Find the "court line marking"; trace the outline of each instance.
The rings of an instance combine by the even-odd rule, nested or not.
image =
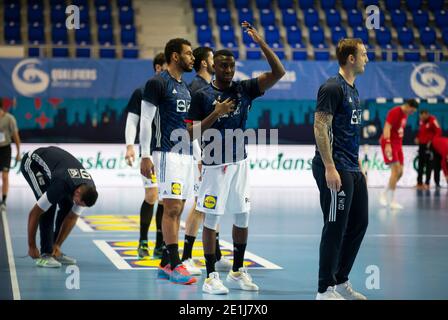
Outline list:
[[[77,219],[77,221],[76,225],[84,232],[92,232],[96,231],[92,228],[81,218],[81,217]]]
[[[3,222],[7,253],[8,260],[10,271],[11,284],[13,293],[13,300],[21,300],[20,290],[18,281],[16,268],[15,265],[14,256],[9,227],[6,211],[3,211],[1,214]]]
[[[108,245],[106,241],[102,240],[93,240],[94,243],[107,258],[114,264],[117,269],[122,270],[131,270],[133,269],[129,264],[125,262],[122,258],[112,247]]]

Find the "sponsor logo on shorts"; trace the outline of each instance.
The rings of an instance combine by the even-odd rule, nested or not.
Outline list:
[[[205,195],[204,202],[204,207],[208,209],[216,209],[217,197],[210,195]]]
[[[179,183],[172,183],[171,186],[171,193],[174,195],[181,195],[182,187],[183,186]]]

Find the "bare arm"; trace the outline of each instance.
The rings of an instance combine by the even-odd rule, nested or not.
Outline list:
[[[266,72],[262,74],[258,77],[258,83],[260,91],[264,92],[273,86],[284,76],[286,72],[279,58],[258,33],[247,21],[242,22],[242,27],[247,28],[247,32],[252,39],[259,45],[267,60],[271,68],[271,72]]]
[[[64,219],[62,223],[60,231],[54,244],[55,246],[60,247],[65,240],[68,236],[75,225],[77,221],[78,217],[78,215],[73,212],[70,212]]]
[[[20,147],[21,142],[18,130],[16,131],[14,131],[13,136],[12,135],[14,141],[16,145],[17,155],[16,154],[16,159],[18,162],[21,158]]]
[[[325,167],[329,167],[330,166],[335,167],[334,162],[332,156],[332,152],[330,140],[329,136],[329,132],[332,125],[333,116],[329,113],[321,112],[315,112],[314,130],[315,138],[318,149]]]
[[[29,214],[28,223],[28,239],[29,255],[33,258],[38,258],[39,256],[39,252],[36,246],[36,235],[40,216],[44,211],[36,204],[35,204]]]

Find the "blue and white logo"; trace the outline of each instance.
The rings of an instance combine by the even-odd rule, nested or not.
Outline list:
[[[48,88],[50,81],[49,75],[38,67],[42,63],[37,59],[26,59],[17,64],[14,69],[12,73],[12,82],[17,92],[19,92],[21,95],[30,97],[43,92]]]
[[[446,87],[446,81],[445,76],[441,73],[437,64],[431,63],[424,63],[415,67],[411,75],[410,82],[412,90],[421,98],[434,98],[442,95]]]

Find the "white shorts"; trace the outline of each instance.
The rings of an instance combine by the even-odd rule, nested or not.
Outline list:
[[[214,166],[203,166],[202,173],[202,179],[199,190],[196,210],[201,212],[219,215],[223,215],[224,213],[233,214],[241,213],[250,211],[249,169],[247,159],[239,162],[224,165]]]
[[[195,161],[193,165],[194,166],[193,170],[194,174],[194,197],[197,198],[198,196],[199,189],[201,181],[200,179],[201,175],[201,173],[199,170],[198,165]]]
[[[168,199],[177,199],[186,200],[193,192],[193,157],[189,155],[185,155],[169,152],[162,152],[156,151],[152,154],[156,170],[158,185],[159,200]]]
[[[143,182],[143,186],[145,189],[150,188],[158,188],[157,179],[156,175],[152,176],[151,179],[148,178],[142,175],[141,174],[142,182]]]

